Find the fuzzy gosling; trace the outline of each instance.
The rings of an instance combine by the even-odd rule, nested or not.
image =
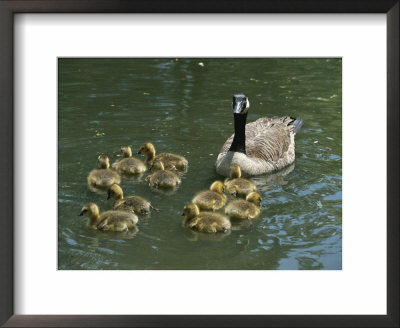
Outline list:
[[[118,211],[112,210],[101,213],[100,214],[98,206],[94,203],[86,203],[82,208],[79,216],[85,216],[89,218],[89,227],[94,229],[112,231],[126,231],[131,228],[135,227],[138,221],[138,218],[135,214],[123,211]]]
[[[246,196],[246,200],[242,199],[236,199],[228,203],[225,209],[225,214],[233,218],[240,219],[249,219],[247,220],[253,219],[260,214],[260,204],[263,197],[257,192],[252,192]]]
[[[236,164],[232,164],[231,166],[230,164],[230,177],[225,180],[225,184],[227,192],[236,196],[237,195],[245,195],[245,196],[252,192],[257,190],[256,185],[251,181],[247,179],[241,177],[241,170],[240,166]]]
[[[146,165],[140,160],[136,158],[132,157],[132,150],[130,146],[122,146],[121,151],[123,158],[113,163],[112,167],[116,169],[119,173],[124,174],[139,174],[145,172],[147,169]]]
[[[199,192],[192,200],[192,203],[196,204],[201,210],[217,210],[221,208],[226,204],[227,198],[225,194],[224,195],[225,188],[224,184],[220,181],[214,181],[211,186],[209,190]]]
[[[89,186],[100,188],[107,188],[111,186],[111,185],[115,183],[119,184],[121,180],[119,174],[114,170],[109,168],[110,164],[109,163],[109,157],[103,153],[98,156],[98,164],[99,168],[92,170],[89,174],[87,179]]]
[[[123,191],[121,187],[117,184],[113,184],[108,190],[108,195],[107,200],[111,198],[115,199],[113,206],[114,210],[119,210],[131,212],[135,212],[137,214],[145,214],[150,212],[153,208],[150,202],[144,198],[139,196],[130,196],[124,197]]]
[[[200,212],[198,206],[195,204],[184,205],[184,210],[182,215],[185,216],[184,221],[184,227],[192,229],[201,232],[211,233],[224,232],[228,231],[231,227],[231,224],[228,218],[221,214],[213,212]]]
[[[155,188],[173,188],[180,184],[181,180],[177,174],[171,171],[165,170],[163,162],[159,160],[154,162],[152,169],[152,173],[146,177],[146,181],[148,181],[150,185]]]
[[[170,153],[161,153],[156,156],[156,152],[155,148],[153,144],[148,142],[141,145],[137,154],[146,155],[146,163],[151,166],[157,159],[163,162],[165,168],[169,169],[171,168],[175,168],[179,170],[185,170],[189,162],[182,156]]]

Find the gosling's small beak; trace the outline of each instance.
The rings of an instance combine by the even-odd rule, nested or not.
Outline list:
[[[141,154],[141,150],[139,148],[139,152],[138,150],[137,154]]]
[[[186,215],[185,214],[184,211],[181,215],[182,216]]]
[[[111,199],[110,198],[110,194],[107,195],[107,200]]]
[[[82,210],[78,216],[83,216],[83,212]]]

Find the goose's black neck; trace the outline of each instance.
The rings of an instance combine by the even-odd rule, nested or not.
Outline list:
[[[247,113],[243,114],[238,114],[234,113],[234,138],[229,150],[229,151],[240,152],[246,154],[245,139],[245,129],[247,117]]]

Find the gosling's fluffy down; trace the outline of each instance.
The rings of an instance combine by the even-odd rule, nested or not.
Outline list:
[[[122,146],[121,149],[122,154],[123,158],[113,163],[112,167],[122,174],[139,174],[145,172],[147,169],[146,165],[140,160],[136,158],[132,157],[132,150],[130,146]]]
[[[183,170],[188,166],[188,161],[182,156],[170,153],[161,153],[156,156],[156,152],[155,148],[153,144],[148,142],[141,145],[138,154],[146,155],[146,163],[151,166],[154,162],[158,160],[163,162],[165,168],[170,169],[175,168],[179,170]]]
[[[195,204],[189,204],[184,207],[183,215],[185,216],[184,221],[184,226],[191,229],[201,232],[211,233],[222,232],[228,231],[231,227],[231,224],[228,218],[221,214],[213,212],[200,212],[198,206]]]
[[[144,198],[139,196],[130,196],[124,197],[123,191],[121,187],[117,184],[113,184],[108,190],[108,195],[107,200],[111,198],[115,200],[113,207],[115,210],[119,210],[131,212],[135,212],[137,214],[144,214],[149,213],[152,208],[153,208],[150,202]]]
[[[135,227],[138,221],[138,217],[134,214],[129,212],[112,210],[104,212],[100,214],[98,206],[94,203],[88,203],[83,206],[79,215],[89,217],[89,227],[94,229],[112,231],[125,231],[131,228]]]
[[[225,194],[224,195],[225,188],[224,184],[220,181],[214,181],[210,187],[210,190],[200,192],[192,199],[192,203],[196,204],[200,209],[205,210],[217,210],[221,208],[226,204],[227,198]]]
[[[178,175],[171,171],[165,170],[164,167],[163,162],[162,162],[158,160],[153,163],[152,169],[153,173],[150,174],[146,179],[152,187],[157,188],[171,188],[175,187],[182,182]]]
[[[251,192],[246,198],[246,200],[242,199],[236,199],[228,203],[225,209],[225,214],[226,214],[233,218],[240,219],[252,219],[256,217],[260,214],[260,203],[262,199],[261,195],[257,192]]]
[[[111,186],[111,185],[115,183],[119,184],[121,180],[119,174],[114,170],[109,168],[109,158],[106,154],[102,154],[98,156],[98,164],[99,168],[91,171],[88,176],[88,185],[99,188],[107,188]]]
[[[240,166],[236,164],[232,164],[230,167],[230,177],[225,180],[225,185],[228,192],[228,193],[238,195],[247,195],[252,192],[257,190],[256,185],[251,181],[247,179],[241,177],[241,170]]]

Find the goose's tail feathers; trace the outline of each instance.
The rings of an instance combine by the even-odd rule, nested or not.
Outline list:
[[[304,122],[303,119],[299,118],[291,118],[294,120],[288,125],[293,125],[294,127],[294,132],[295,134],[300,130],[303,125]]]

